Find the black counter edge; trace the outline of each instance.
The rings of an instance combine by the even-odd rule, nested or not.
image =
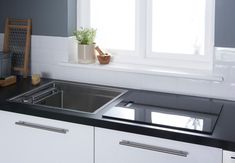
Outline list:
[[[86,125],[108,129],[131,133],[154,137],[162,138],[172,140],[201,145],[203,145],[218,148],[225,150],[235,151],[235,143],[223,140],[219,140],[211,137],[206,137],[181,133],[176,132],[168,131],[152,128],[148,128],[129,124],[125,124],[111,121],[107,121],[105,120],[82,116],[72,115],[75,113],[68,114],[51,111],[28,108],[27,109],[23,108],[13,109],[12,107],[6,106],[1,106],[1,110],[16,113],[28,115],[45,118],[62,121],[79,124]]]

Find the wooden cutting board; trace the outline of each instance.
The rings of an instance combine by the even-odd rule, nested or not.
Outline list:
[[[10,76],[4,79],[0,80],[0,85],[1,87],[5,87],[16,83],[16,76]]]

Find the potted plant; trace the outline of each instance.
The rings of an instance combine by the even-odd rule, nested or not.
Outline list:
[[[96,36],[96,29],[90,28],[81,28],[73,33],[76,38],[78,42],[78,62],[81,63],[94,63],[95,61],[95,44],[94,40]]]

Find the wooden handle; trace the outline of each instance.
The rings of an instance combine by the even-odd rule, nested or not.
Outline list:
[[[95,48],[99,54],[100,55],[105,55],[103,51],[97,46]]]

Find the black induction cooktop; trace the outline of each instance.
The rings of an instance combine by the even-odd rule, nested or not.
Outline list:
[[[113,119],[138,123],[151,125],[170,128],[183,130],[195,132],[208,134],[212,134],[216,124],[218,118],[223,107],[223,104],[215,101],[212,99],[184,96],[180,95],[164,94],[153,94],[133,93],[126,99],[122,101],[114,107],[109,110],[103,114],[103,118]]]

